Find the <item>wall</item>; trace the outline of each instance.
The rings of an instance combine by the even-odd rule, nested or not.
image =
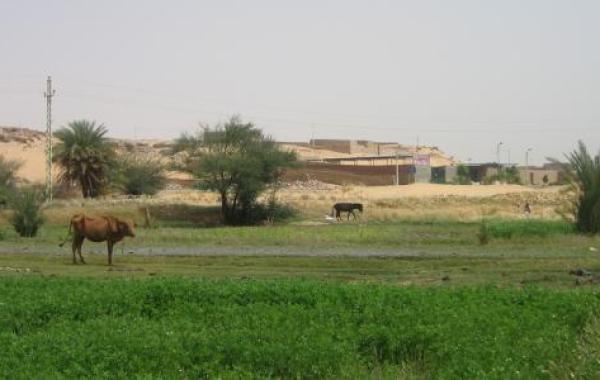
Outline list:
[[[430,183],[431,181],[431,167],[429,166],[424,166],[418,165],[414,167],[415,169],[415,177],[414,179],[416,183]]]
[[[318,148],[325,149],[337,152],[349,154],[362,154],[375,156],[378,155],[389,155],[394,154],[399,150],[399,145],[395,143],[382,143],[365,140],[347,140],[325,139],[315,139],[311,141],[311,146]]]
[[[560,172],[557,170],[531,169],[523,168],[525,169],[519,169],[519,174],[523,185],[544,185],[543,179],[546,175],[548,178],[548,184],[555,184],[561,182],[562,178]]]
[[[315,139],[310,141],[311,146],[318,148],[325,149],[337,152],[351,154],[351,141],[349,140],[320,139]]]
[[[396,173],[396,165],[380,166],[358,166],[342,165],[322,163],[307,163],[306,168],[313,170],[327,170],[333,174],[337,173],[347,173],[364,176],[373,176],[382,178],[384,183],[394,184]],[[398,167],[400,183],[404,185],[407,184],[414,183],[415,174],[414,173],[414,166],[410,165],[402,165]]]
[[[454,166],[446,166],[445,169],[445,182],[448,183],[454,183],[457,173],[457,168]]]
[[[336,161],[335,164],[343,165],[356,166],[388,166],[396,164],[396,158],[374,158],[372,159],[344,160]],[[399,165],[412,165],[413,161],[412,157],[401,157],[397,160]]]

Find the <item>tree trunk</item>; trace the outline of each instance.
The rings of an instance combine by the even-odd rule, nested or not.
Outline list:
[[[80,184],[82,192],[82,194],[84,198],[88,198],[89,196],[89,190],[88,190],[86,182],[84,178],[80,178]]]
[[[227,223],[229,219],[229,208],[228,204],[227,193],[223,191],[220,192],[221,202],[221,216],[223,223]]]

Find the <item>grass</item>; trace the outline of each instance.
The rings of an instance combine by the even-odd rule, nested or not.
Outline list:
[[[158,276],[180,276],[222,279],[226,278],[247,279],[251,278],[270,279],[301,278],[319,280],[331,280],[356,283],[378,283],[404,286],[411,285],[445,287],[460,285],[489,285],[507,287],[535,285],[560,289],[574,289],[575,277],[569,274],[569,269],[584,268],[600,273],[600,263],[598,256],[562,257],[503,257],[496,255],[485,257],[453,256],[421,257],[338,257],[248,256],[159,256],[117,255],[115,267],[107,267],[106,254],[87,255],[87,265],[71,265],[70,254],[48,255],[26,253],[0,254],[0,277],[44,276],[93,277],[110,279],[121,278],[148,278]]]
[[[127,244],[133,246],[154,246],[158,247],[179,246],[231,246],[246,247],[283,246],[332,248],[339,247],[369,247],[392,248],[437,247],[443,249],[449,249],[473,246],[477,241],[479,223],[429,219],[427,220],[399,220],[386,222],[314,224],[296,223],[271,227],[228,227],[200,228],[178,227],[138,228],[136,238],[128,240]],[[490,219],[487,223],[491,237],[497,240],[499,244],[504,244],[509,240],[526,244],[546,245],[550,238],[556,240],[572,236],[573,229],[568,223],[560,221],[528,220],[512,220]],[[8,226],[0,227],[0,232],[4,237],[1,244],[56,245],[67,236],[67,225],[55,225],[44,225],[37,237],[30,239],[19,238]],[[587,242],[586,237],[569,239]]]
[[[552,220],[499,218],[493,214],[485,214],[488,245],[479,245],[480,220],[449,218],[442,214],[407,218],[367,219],[360,223],[323,224],[308,220],[270,227],[208,228],[211,209],[201,206],[158,206],[151,211],[156,228],[139,228],[137,237],[117,246],[116,266],[108,268],[103,245],[84,244],[88,265],[72,265],[68,248],[60,249],[55,245],[66,235],[66,222],[71,208],[55,209],[36,238],[20,238],[9,226],[0,224],[0,304],[0,377],[11,378],[295,378],[388,379],[465,378],[591,378],[598,373],[600,342],[598,338],[600,296],[595,285],[577,285],[569,270],[583,268],[600,274],[600,252],[600,238],[575,234],[568,223]],[[124,204],[111,211],[139,218],[139,205]],[[90,253],[91,246],[101,253]]]
[[[0,341],[3,351],[0,361],[0,374],[9,378],[87,377],[100,378],[116,377],[255,378],[399,378],[545,378],[553,371],[559,372],[579,363],[576,349],[582,332],[594,321],[592,313],[600,307],[600,298],[594,292],[561,292],[529,288],[521,290],[490,287],[458,288],[401,288],[377,285],[355,285],[297,280],[244,281],[171,278],[107,280],[29,277],[25,278],[0,278]],[[592,376],[598,368],[592,360],[581,374]]]
[[[507,239],[533,237],[541,237],[562,236],[575,233],[575,228],[573,224],[563,220],[495,220],[488,223],[488,228],[491,236],[495,238]]]

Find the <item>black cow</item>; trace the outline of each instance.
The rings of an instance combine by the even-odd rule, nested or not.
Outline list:
[[[347,219],[348,221],[351,213],[355,221],[356,215],[353,210],[358,210],[362,215],[363,209],[363,203],[336,203],[332,209],[332,218],[335,211],[335,217],[337,221],[341,220],[341,212],[348,212]]]

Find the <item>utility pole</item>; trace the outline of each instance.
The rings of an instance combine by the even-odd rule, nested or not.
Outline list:
[[[497,160],[497,164],[500,165],[500,148],[502,144],[503,146],[503,142],[499,142],[497,145],[496,150]]]
[[[395,159],[396,167],[396,186],[400,185],[399,184],[399,149],[399,145],[396,150],[396,155]]]
[[[527,169],[529,165],[529,152],[532,151],[532,148],[528,148],[525,153],[525,165]]]
[[[53,189],[52,166],[52,119],[51,115],[52,103],[52,99],[55,94],[55,90],[52,89],[52,80],[50,76],[48,76],[47,81],[47,90],[44,94],[47,102],[46,139],[46,198],[49,203],[52,201]]]

